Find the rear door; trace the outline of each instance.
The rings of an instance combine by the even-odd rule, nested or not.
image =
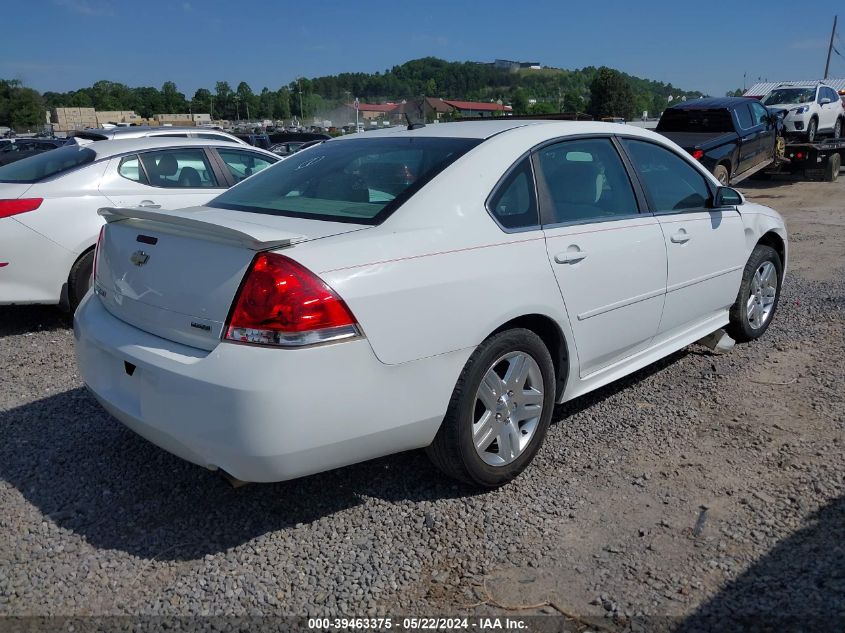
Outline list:
[[[114,205],[126,207],[139,206],[156,208],[175,209],[204,204],[227,188],[228,183],[219,171],[214,169],[214,163],[204,147],[186,147],[147,151],[113,158],[110,162],[99,190],[110,199]]]
[[[686,158],[658,144],[643,140],[628,138],[622,142],[634,166],[648,198],[650,208],[659,220],[668,256],[668,278],[665,304],[658,334],[669,336],[681,332],[720,314],[736,300],[745,260],[744,226],[736,208],[709,208],[714,192],[702,174]]]
[[[667,262],[663,236],[657,219],[649,213],[641,213],[636,193],[615,143],[607,136],[555,142],[537,150],[533,158],[539,174],[538,189],[548,256],[566,306],[575,340],[582,378],[645,349],[656,334],[664,302]]]

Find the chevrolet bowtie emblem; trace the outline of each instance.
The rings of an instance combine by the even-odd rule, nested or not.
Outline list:
[[[133,253],[130,258],[130,261],[137,266],[142,266],[148,262],[149,255],[143,251],[140,250]]]

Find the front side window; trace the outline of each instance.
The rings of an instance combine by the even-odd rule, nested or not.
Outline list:
[[[544,224],[554,224],[592,220],[601,220],[629,216],[639,212],[632,186],[620,157],[609,139],[586,139],[562,142],[542,148],[536,154],[546,193],[543,209]]]
[[[208,206],[262,214],[364,224],[379,224],[426,183],[468,151],[480,143],[480,139],[413,137],[352,139],[324,143],[285,159],[215,198]]]
[[[143,166],[151,186],[167,188],[208,188],[219,187],[203,150],[199,148],[180,149],[145,152],[140,155]]]
[[[768,111],[763,106],[756,102],[751,104],[752,113],[754,118],[754,125],[768,125]]]
[[[0,182],[15,183],[35,183],[77,168],[94,161],[96,157],[96,152],[89,148],[74,144],[61,147],[51,151],[43,152],[7,165],[0,167]]]
[[[673,152],[653,143],[624,138],[623,143],[631,158],[643,184],[650,196],[654,212],[669,212],[705,208],[710,197],[710,191],[702,174],[685,160]]]
[[[532,170],[530,160],[526,157],[508,175],[493,194],[488,204],[489,211],[505,229],[515,229],[539,226],[539,221]]]
[[[218,149],[217,151],[223,161],[226,165],[234,180],[238,182],[263,170],[270,166],[275,162],[261,155],[252,152],[237,150]]]

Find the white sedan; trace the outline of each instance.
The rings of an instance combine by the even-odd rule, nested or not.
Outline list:
[[[639,369],[724,327],[739,341],[761,337],[775,314],[787,256],[786,230],[781,216],[720,185],[695,161],[664,137],[637,128],[604,123],[494,121],[446,124],[411,130],[388,130],[332,140],[283,161],[200,207],[168,212],[146,209],[101,209],[107,222],[97,250],[94,287],[75,314],[76,351],[83,378],[100,403],[120,421],[157,445],[195,463],[245,481],[285,480],[401,451],[426,447],[434,462],[448,474],[484,488],[504,484],[528,466],[545,437],[555,403],[570,400]]]
[[[89,288],[95,245],[103,220],[96,212],[102,206],[141,206],[149,208],[179,208],[207,202],[236,182],[277,162],[279,158],[272,153],[224,140],[153,137],[72,144],[0,167],[0,304],[61,304],[74,309]]]

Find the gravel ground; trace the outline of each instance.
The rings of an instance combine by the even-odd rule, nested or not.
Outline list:
[[[149,444],[108,417],[82,387],[72,356],[73,338],[66,319],[49,308],[0,308],[0,615],[310,615],[539,613],[575,615],[595,628],[704,630],[728,614],[760,622],[776,614],[793,616],[809,630],[842,630],[845,625],[845,341],[845,223],[834,201],[845,193],[845,184],[779,182],[747,189],[748,194],[783,211],[793,235],[794,260],[774,323],[763,339],[717,356],[695,345],[625,380],[561,407],[536,463],[518,480],[501,490],[480,495],[441,477],[417,451],[290,482],[233,489],[215,474],[181,461]]]

